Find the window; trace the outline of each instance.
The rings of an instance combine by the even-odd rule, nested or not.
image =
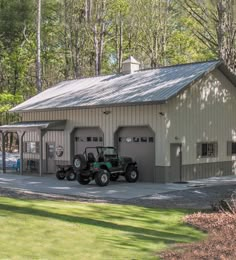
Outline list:
[[[147,142],[147,137],[141,137],[141,142]]]
[[[139,137],[133,137],[133,142],[139,142]]]
[[[216,157],[218,152],[218,143],[216,142],[210,142],[208,143],[197,143],[197,157],[199,158],[203,158]]]
[[[93,142],[98,142],[98,137],[93,137]]]
[[[154,142],[154,138],[153,137],[149,137],[149,143],[153,143]]]
[[[235,156],[236,152],[236,142],[232,142],[232,154],[234,154]]]
[[[235,155],[236,155],[236,142],[234,141],[231,141],[227,142],[227,154],[228,156]]]
[[[84,142],[84,137],[75,137],[75,142]]]
[[[128,143],[131,143],[132,142],[132,138],[130,137],[126,137],[125,141]]]
[[[91,142],[92,141],[92,137],[87,137],[87,142]]]
[[[103,142],[103,137],[99,137],[99,142]]]
[[[31,153],[36,154],[34,153],[39,153],[39,142],[24,142],[24,152],[27,153]]]

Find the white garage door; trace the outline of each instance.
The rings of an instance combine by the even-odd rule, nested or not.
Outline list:
[[[121,156],[128,156],[133,158],[137,162],[140,175],[139,181],[152,182],[154,181],[155,153],[155,136],[151,129],[147,127],[123,127],[118,130],[117,135],[118,146],[118,150]]]
[[[90,147],[103,146],[104,142],[103,143],[104,136],[102,130],[99,128],[79,128],[75,130],[74,135],[74,150],[75,154],[83,154],[85,150],[86,147]],[[93,152],[95,153],[95,149]],[[95,156],[97,155],[95,154],[94,154]]]

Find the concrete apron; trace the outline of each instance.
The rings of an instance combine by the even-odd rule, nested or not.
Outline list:
[[[41,177],[37,176],[22,176],[14,174],[0,174],[0,187],[7,188],[19,189],[30,192],[53,194],[85,197],[89,198],[112,199],[120,199],[122,200],[131,199],[149,196],[155,197],[155,195],[173,191],[185,190],[203,186],[212,186],[228,184],[236,184],[236,176],[217,177],[213,177],[206,179],[191,181],[185,184],[181,184],[169,183],[165,184],[147,183],[128,183],[122,180],[117,182],[111,182],[107,187],[99,187],[93,181],[88,185],[81,185],[76,181],[70,182],[66,180],[61,181],[57,180],[55,176],[45,176]]]

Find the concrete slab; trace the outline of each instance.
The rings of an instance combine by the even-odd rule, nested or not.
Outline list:
[[[115,182],[111,182],[108,186],[104,187],[99,187],[93,181],[88,185],[81,185],[76,181],[70,182],[65,180],[61,181],[57,180],[55,176],[45,176],[41,177],[37,176],[22,176],[14,174],[0,174],[0,187],[7,187],[15,189],[22,189],[26,191],[31,192],[76,196],[94,198],[125,199],[131,199],[150,196],[155,197],[168,192],[185,190],[194,188],[197,185],[212,186],[222,184],[231,184],[236,183],[236,176],[221,177],[217,177],[206,179],[199,180],[190,182],[185,184],[179,184],[169,183],[165,184],[143,183],[129,183],[122,181]]]

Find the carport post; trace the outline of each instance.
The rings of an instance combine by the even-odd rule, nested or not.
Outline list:
[[[2,169],[3,173],[6,173],[6,162],[5,157],[6,159],[5,146],[5,134],[7,133],[3,132],[1,133],[2,137]]]
[[[42,176],[43,170],[43,136],[44,136],[46,132],[42,130],[40,130],[39,133],[39,141],[40,139],[39,146],[39,176]]]
[[[25,132],[23,131],[17,131],[17,132],[19,139],[19,144],[20,160],[20,175],[23,175],[23,138],[25,134]]]

